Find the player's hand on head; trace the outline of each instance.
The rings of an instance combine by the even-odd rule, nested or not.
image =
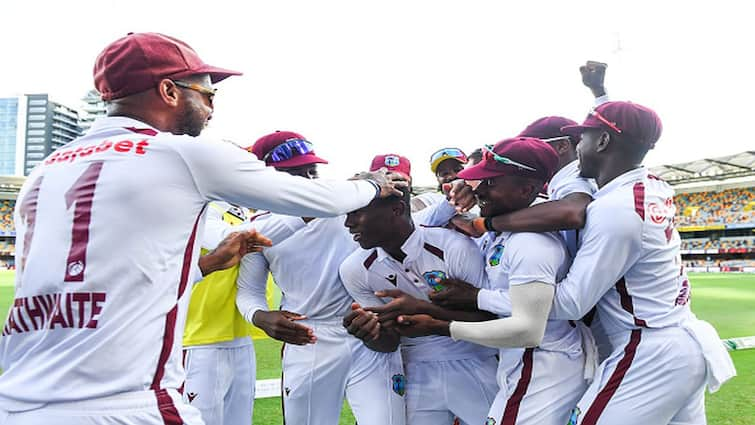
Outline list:
[[[372,172],[362,172],[355,175],[351,180],[369,180],[376,184],[380,190],[379,197],[384,198],[392,196],[403,196],[401,189],[405,189],[409,187],[409,182],[402,176],[400,174],[389,172],[384,168],[380,169]]]
[[[288,343],[298,345],[303,345],[315,343],[317,339],[312,329],[295,321],[306,319],[306,316],[297,313],[284,310],[276,311],[268,311],[258,310],[253,317],[253,324],[263,330],[269,336],[274,339]]]
[[[390,327],[395,324],[396,318],[400,315],[410,315],[423,313],[425,310],[424,306],[429,303],[413,297],[397,289],[375,291],[375,295],[382,298],[394,298],[390,302],[381,306],[366,307],[365,310],[378,314],[378,319],[383,326]]]
[[[417,315],[402,315],[397,318],[397,324],[395,328],[396,332],[405,337],[418,337],[432,335],[442,335],[449,336],[448,330],[449,322],[436,319],[429,315],[425,314],[419,314]]]
[[[440,291],[428,293],[429,298],[432,303],[444,308],[458,310],[477,310],[477,297],[480,289],[460,279],[448,278],[439,283],[445,288]]]
[[[579,68],[582,77],[582,81],[585,86],[591,89],[596,98],[605,94],[604,82],[607,64],[593,61],[587,61],[585,65],[583,65]]]
[[[377,340],[380,336],[380,331],[381,327],[376,314],[367,311],[363,309],[357,304],[352,304],[352,310],[344,317],[343,324],[344,326],[350,334],[365,342],[369,342]]]
[[[462,179],[457,179],[450,183],[443,184],[444,192],[448,189],[447,195],[450,203],[454,205],[458,212],[466,212],[475,206],[477,201],[473,188]]]

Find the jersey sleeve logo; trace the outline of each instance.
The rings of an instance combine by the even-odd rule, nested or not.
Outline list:
[[[435,270],[437,271],[431,271],[423,273],[423,277],[428,285],[436,292],[446,288],[440,282],[446,279],[447,277],[445,272]]]
[[[504,247],[502,244],[498,244],[493,248],[493,252],[490,257],[487,263],[491,266],[498,266],[502,257]]]
[[[397,374],[392,376],[392,389],[397,395],[404,396],[406,388],[406,377],[402,374]]]

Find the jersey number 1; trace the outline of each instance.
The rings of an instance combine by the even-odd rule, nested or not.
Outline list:
[[[83,282],[84,274],[86,267],[86,254],[89,237],[89,227],[91,220],[91,213],[95,189],[103,164],[102,160],[90,164],[84,172],[73,184],[65,194],[66,209],[70,210],[74,206],[71,246],[67,257],[66,266],[65,282]],[[42,182],[41,176],[34,184],[21,204],[20,214],[27,223],[27,230],[24,240],[24,247],[22,261],[22,269],[25,265],[25,261],[30,247],[36,219],[38,192]]]

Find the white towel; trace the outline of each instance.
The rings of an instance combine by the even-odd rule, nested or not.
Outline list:
[[[715,329],[707,322],[695,318],[691,318],[683,323],[682,327],[690,333],[697,341],[701,347],[706,363],[707,370],[706,375],[708,389],[710,393],[714,393],[727,381],[736,375],[736,370],[732,360],[724,344]]]
[[[575,322],[580,333],[582,342],[582,350],[585,356],[584,373],[584,378],[587,380],[588,384],[591,383],[595,376],[598,365],[598,352],[596,343],[594,337],[590,328],[580,320]]]

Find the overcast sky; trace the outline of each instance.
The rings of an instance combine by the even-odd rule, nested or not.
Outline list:
[[[106,45],[130,31],[154,31],[176,36],[193,46],[207,63],[244,71],[245,75],[220,82],[214,117],[206,134],[248,145],[261,135],[278,129],[297,131],[315,143],[318,154],[332,161],[320,170],[324,176],[344,177],[368,166],[373,154],[395,152],[412,159],[414,180],[421,185],[433,182],[428,163],[430,153],[441,147],[457,146],[467,150],[517,134],[526,124],[544,115],[563,115],[581,122],[592,104],[591,94],[581,84],[578,66],[589,59],[608,62],[607,86],[612,99],[631,100],[656,109],[664,123],[664,134],[645,162],[653,166],[755,149],[753,130],[755,7],[751,2],[604,1],[551,1],[547,2],[411,0],[356,1],[139,1],[32,1],[10,0],[2,2],[0,94],[48,92],[55,99],[75,106],[91,86],[94,58]]]

